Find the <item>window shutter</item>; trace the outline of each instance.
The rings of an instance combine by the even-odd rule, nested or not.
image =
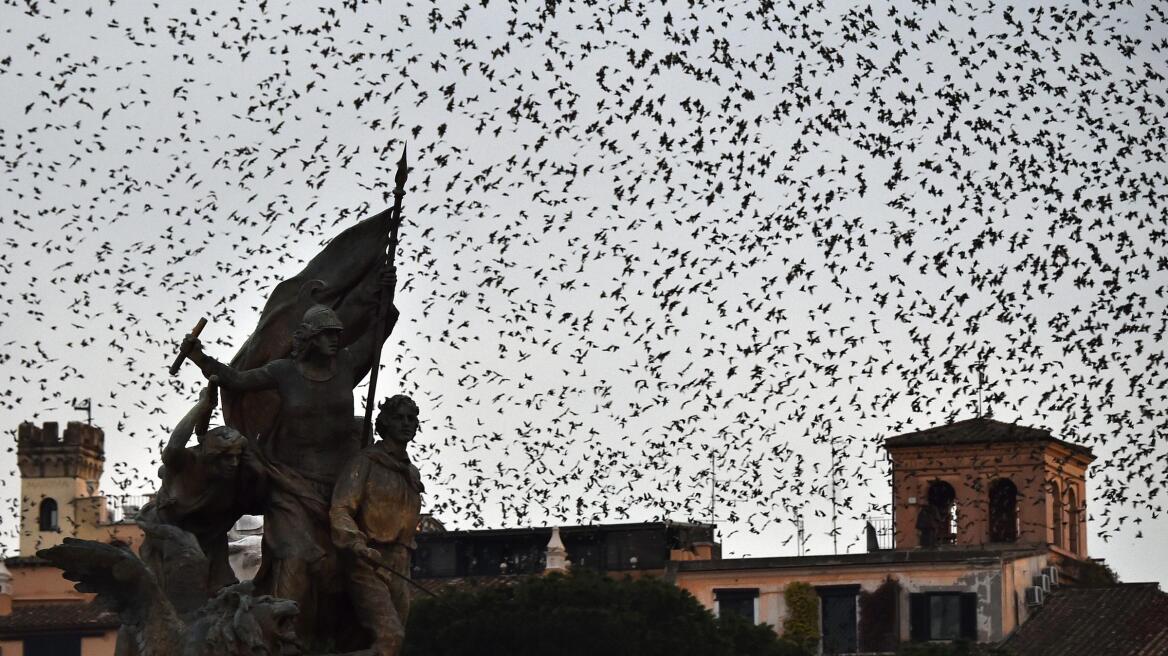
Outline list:
[[[961,638],[973,641],[977,641],[977,609],[978,597],[976,593],[963,593],[961,596]]]
[[[927,595],[922,593],[913,593],[909,595],[910,607],[910,636],[912,641],[927,641],[930,637],[929,600]]]

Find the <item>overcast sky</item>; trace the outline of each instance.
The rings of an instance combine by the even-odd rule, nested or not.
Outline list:
[[[983,3],[771,6],[769,2],[613,4],[387,3],[322,8],[303,3],[6,2],[0,8],[0,92],[8,103],[0,127],[5,192],[0,198],[0,367],[6,380],[0,424],[78,418],[68,401],[88,397],[107,436],[106,491],[150,492],[161,442],[195,398],[201,378],[193,367],[165,375],[178,338],[205,315],[207,351],[226,361],[246,338],[268,293],[343,228],[386,206],[397,155],[409,141],[411,172],[399,260],[401,320],[386,349],[381,390],[414,394],[424,414],[416,455],[428,482],[427,510],[457,528],[709,518],[711,449],[718,457],[716,516],[727,555],[794,555],[794,517],[806,519],[809,553],[831,552],[831,482],[835,479],[840,551],[862,549],[862,518],[889,515],[884,437],[974,415],[976,361],[986,361],[986,396],[995,418],[1043,427],[1095,450],[1090,486],[1091,555],[1107,558],[1125,580],[1162,580],[1168,533],[1160,492],[1168,475],[1165,435],[1165,47],[1164,12],[1156,5],[1072,9]],[[16,478],[3,488],[15,504]]]

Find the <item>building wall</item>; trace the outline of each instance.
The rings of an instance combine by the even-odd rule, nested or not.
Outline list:
[[[1008,636],[1018,626],[1028,620],[1033,611],[1025,602],[1025,589],[1032,586],[1035,577],[1041,575],[1043,569],[1052,563],[1048,555],[1021,558],[1008,562],[1003,570],[1004,579],[1002,604],[1003,612],[1002,637]]]
[[[83,479],[68,477],[55,477],[51,478],[21,478],[21,521],[20,556],[34,556],[37,549],[50,547],[60,543],[66,535],[73,535],[73,531],[79,524],[75,500],[90,496]],[[42,503],[45,498],[55,499],[58,511],[58,530],[50,531],[40,531],[39,515]]]
[[[109,631],[102,635],[82,638],[82,656],[114,656],[116,647],[117,635],[117,631]]]
[[[61,570],[46,564],[22,564],[12,566],[8,570],[12,578],[10,586],[12,607],[16,608],[24,604],[34,604],[57,603],[76,604],[90,601],[97,595],[75,591],[73,582],[65,579]],[[82,638],[82,656],[115,656],[117,630],[110,630],[101,634]],[[23,656],[23,641],[19,639],[0,640],[0,656]]]
[[[105,496],[70,496],[86,492],[84,481],[77,479],[24,479],[22,483],[23,491],[20,545],[19,556],[35,556],[38,550],[61,544],[66,536],[105,542],[121,541],[131,546],[136,553],[142,539],[142,530],[133,522],[108,523],[109,514]],[[47,497],[55,498],[58,506],[58,531],[40,531],[39,516],[41,500]]]
[[[1088,558],[1086,516],[1087,518],[1085,499],[1087,498],[1086,473],[1090,461],[1060,445],[1054,444],[1044,452],[1045,475],[1047,483],[1047,542],[1054,545],[1066,553],[1082,558]],[[1078,514],[1077,531],[1072,520],[1070,499],[1076,499]],[[1072,552],[1070,535],[1073,530],[1078,534],[1078,549]],[[1060,522],[1062,530],[1056,541],[1055,522]],[[1057,498],[1051,493],[1055,490],[1059,491]]]
[[[77,592],[74,588],[74,583],[65,579],[61,570],[46,564],[27,566],[13,566],[9,568],[12,579],[11,585],[13,605],[17,606],[23,603],[54,601],[64,601],[73,602],[88,601],[94,598],[94,594]]]
[[[907,642],[910,637],[909,594],[920,592],[976,592],[978,596],[978,642],[998,642],[1016,627],[1014,598],[1024,600],[1024,589],[1046,563],[1046,556],[1032,556],[1014,560],[982,559],[975,562],[938,564],[930,563],[900,563],[876,565],[713,571],[679,571],[676,580],[678,586],[688,591],[713,612],[715,608],[715,589],[736,588],[758,588],[758,622],[772,625],[779,634],[787,611],[783,592],[790,583],[801,582],[816,586],[859,585],[862,591],[873,592],[890,576],[898,581],[902,589],[899,603],[900,639]],[[1023,603],[1022,620],[1026,617]]]

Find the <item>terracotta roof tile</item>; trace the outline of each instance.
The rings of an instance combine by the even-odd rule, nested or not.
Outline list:
[[[885,447],[996,443],[1056,442],[1090,457],[1091,449],[1053,437],[1048,430],[1008,423],[986,418],[979,417],[886,438]]]
[[[11,637],[66,630],[97,630],[116,629],[120,624],[118,617],[113,613],[92,602],[59,602],[25,603],[16,602],[10,615],[0,616],[0,636]]]
[[[1162,656],[1168,654],[1168,595],[1160,591],[1157,583],[1133,583],[1097,588],[1061,588],[1051,594],[1037,613],[1005,641],[1002,646],[1008,653],[1024,656]]]

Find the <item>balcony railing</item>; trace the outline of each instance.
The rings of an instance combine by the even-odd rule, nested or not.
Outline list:
[[[107,496],[106,501],[108,512],[108,520],[111,524],[134,520],[140,508],[152,500],[153,495],[140,494],[138,495],[127,495]]]
[[[890,550],[895,548],[895,531],[892,517],[874,517],[867,518],[867,522],[871,524],[875,530],[879,550]]]

